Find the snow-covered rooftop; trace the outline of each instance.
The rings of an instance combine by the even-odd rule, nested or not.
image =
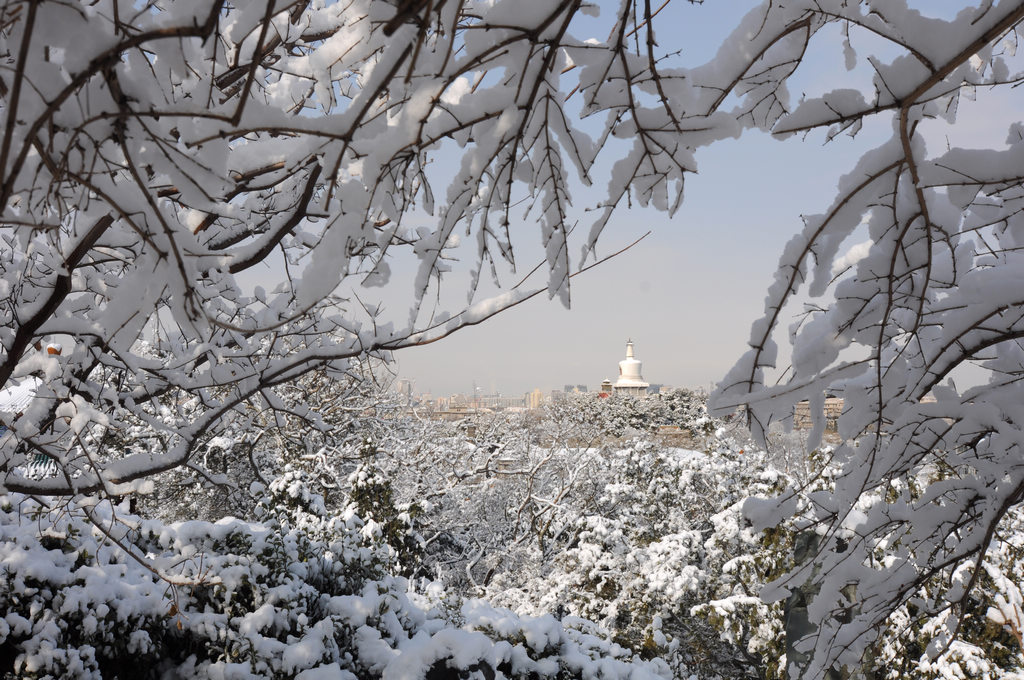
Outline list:
[[[5,415],[9,417],[14,416],[24,411],[30,403],[40,383],[39,379],[35,377],[27,377],[17,385],[0,390],[0,419]]]

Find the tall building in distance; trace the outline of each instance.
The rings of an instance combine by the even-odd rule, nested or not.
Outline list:
[[[524,399],[525,407],[529,409],[539,409],[544,402],[544,394],[540,388],[537,388],[532,391],[524,395]]]
[[[404,397],[407,403],[412,403],[413,399],[413,389],[414,385],[413,380],[401,378],[395,381],[395,388],[396,392]]]
[[[613,394],[631,396],[645,396],[650,384],[644,381],[641,373],[642,362],[635,358],[633,342],[629,339],[626,346],[626,358],[619,362],[619,377],[613,386]]]

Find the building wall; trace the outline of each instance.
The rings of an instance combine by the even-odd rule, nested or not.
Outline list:
[[[824,406],[825,428],[829,431],[835,431],[837,422],[842,412],[844,401],[842,398],[826,398]],[[808,401],[802,401],[797,404],[794,409],[794,428],[799,429],[810,429],[813,425],[813,421],[810,409],[810,405]]]

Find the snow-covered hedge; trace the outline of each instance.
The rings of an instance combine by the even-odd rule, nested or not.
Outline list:
[[[776,471],[762,468],[763,456],[721,450],[713,454],[667,448],[637,439],[624,448],[606,451],[599,459],[600,491],[566,535],[564,546],[529,580],[511,572],[496,576],[487,596],[524,612],[537,613],[561,606],[568,612],[594,621],[609,631],[616,642],[649,656],[657,656],[668,661],[676,677],[743,678],[763,673],[778,655],[781,635],[781,607],[766,605],[756,597],[762,581],[759,561],[754,563],[762,538],[745,527],[739,509],[745,496],[771,494],[785,479]]]
[[[380,540],[380,526],[351,512],[329,518],[319,497],[309,492],[301,476],[292,471],[275,481],[260,500],[261,522],[245,522],[230,518],[214,523],[195,521],[165,524],[128,515],[121,506],[87,501],[48,506],[36,499],[15,495],[0,497],[0,676],[24,678],[285,678],[301,680],[372,678],[654,678],[668,674],[664,663],[635,660],[630,652],[594,634],[591,624],[578,620],[519,616],[477,600],[460,600],[437,585],[395,577],[395,552]]]

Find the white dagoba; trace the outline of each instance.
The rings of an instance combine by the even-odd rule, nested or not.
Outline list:
[[[613,386],[614,393],[637,396],[645,395],[650,384],[643,380],[641,372],[642,362],[635,358],[633,343],[631,339],[627,341],[625,360],[619,362],[619,377]]]

